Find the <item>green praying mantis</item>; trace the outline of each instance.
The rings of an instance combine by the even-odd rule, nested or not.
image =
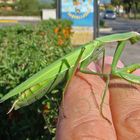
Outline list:
[[[66,78],[67,78],[67,81],[65,87],[63,91],[63,96],[71,80],[71,79],[75,73],[77,68],[82,72],[88,74],[92,74],[99,75],[103,77],[107,78],[106,86],[103,95],[102,100],[100,106],[100,111],[101,115],[105,118],[102,112],[102,109],[106,92],[109,82],[109,77],[111,76],[115,76],[120,77],[130,82],[140,84],[140,77],[133,75],[132,72],[140,68],[140,64],[135,64],[129,65],[119,69],[117,68],[117,64],[125,46],[127,41],[129,41],[133,44],[139,41],[140,39],[140,34],[136,32],[129,32],[127,33],[115,34],[97,38],[97,39],[76,49],[72,52],[59,59],[53,63],[37,73],[16,87],[7,94],[0,99],[0,103],[1,103],[12,97],[16,95],[18,95],[18,97],[14,102],[10,110],[8,111],[10,112],[14,109],[16,110],[20,108],[28,105],[43,97],[46,93],[50,92],[52,89]],[[118,42],[114,55],[111,67],[111,72],[108,74],[104,74],[103,72],[99,73],[93,72],[95,71],[90,71],[86,69],[87,65],[92,61],[93,61],[98,57],[100,53],[103,53],[103,60],[104,62],[105,49],[104,45],[111,42]],[[103,70],[103,65],[102,67],[102,72]]]

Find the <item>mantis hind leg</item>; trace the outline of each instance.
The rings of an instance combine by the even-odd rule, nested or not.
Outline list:
[[[119,69],[119,71],[129,73],[131,73],[138,69],[140,69],[140,64],[134,64],[126,66],[123,68]]]
[[[106,74],[98,73],[90,71],[83,70],[85,71],[81,70],[82,73],[89,74],[97,75],[106,77],[107,79],[107,80],[103,93],[101,102],[99,107],[98,107],[96,97],[95,100],[96,105],[99,109],[101,116],[111,124],[110,120],[106,117],[104,116],[103,111],[103,105],[105,100],[106,94],[108,87],[110,79],[110,75],[108,74],[109,75]],[[92,87],[91,90],[94,96],[95,97]],[[90,83],[89,86],[92,86]],[[86,81],[87,83],[87,80]]]
[[[95,96],[94,90],[93,91],[92,84],[90,82],[80,75],[76,73],[76,77],[77,76],[81,79],[85,81],[89,86],[93,96],[94,96],[93,98],[96,108],[99,109],[99,106]]]
[[[103,106],[105,99],[106,94],[108,87],[110,79],[110,74],[105,74],[92,71],[88,70],[83,67],[83,65],[81,65],[79,71],[80,69],[80,72],[87,74],[99,75],[99,76],[107,78],[106,86],[105,87],[103,93],[102,99],[99,107],[98,107],[96,97],[95,100],[95,102],[96,104],[99,109],[101,115],[105,120],[111,124],[110,120],[106,117],[104,116],[103,111]],[[95,97],[93,90],[92,88],[91,89],[91,90],[94,96]],[[104,56],[105,52],[103,52],[103,57],[106,57]],[[103,60],[102,64],[103,63],[102,65],[104,65],[104,60]],[[102,66],[102,72],[104,68],[103,66]],[[91,87],[92,87],[92,85],[90,84],[88,85]],[[86,82],[88,82],[87,79]]]
[[[108,75],[107,78],[106,85],[104,89],[101,102],[100,107],[100,112],[101,116],[111,124],[111,121],[107,118],[104,116],[103,111],[103,106],[105,99],[108,87],[110,80],[110,75]]]

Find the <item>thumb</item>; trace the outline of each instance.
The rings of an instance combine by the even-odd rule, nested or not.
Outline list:
[[[119,140],[139,140],[140,138],[140,85],[133,84],[125,80],[117,78],[118,79],[113,78],[115,79],[111,79],[109,88],[111,100],[110,101],[111,109],[113,120],[115,127],[118,139]],[[139,73],[140,75],[140,70]]]

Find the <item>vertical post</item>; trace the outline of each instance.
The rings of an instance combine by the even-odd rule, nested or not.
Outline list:
[[[93,34],[94,38],[95,40],[99,35],[99,5],[98,0],[94,0],[94,36]]]
[[[56,17],[58,20],[61,16],[61,0],[57,0],[56,15]]]

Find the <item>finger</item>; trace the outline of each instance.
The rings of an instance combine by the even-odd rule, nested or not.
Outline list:
[[[118,139],[119,140],[139,140],[140,138],[140,85],[138,85],[132,84],[122,79],[112,79],[110,83],[109,89],[111,98],[110,102],[113,119]]]
[[[133,74],[139,76],[140,76],[140,69],[138,69],[134,71]]]
[[[113,120],[115,127],[118,139],[119,140],[139,140],[140,138],[140,101],[139,103],[140,97],[140,85],[131,84],[125,80],[117,78],[115,79],[111,79],[109,88],[111,100],[110,101],[111,109]],[[110,68],[110,64],[112,64],[107,60],[109,59],[105,59],[105,72],[108,72]],[[140,74],[140,70],[136,70],[134,73],[134,74],[139,76]],[[118,63],[117,67],[119,66],[120,68],[124,66],[120,63]],[[106,64],[108,62],[110,63],[107,65]]]
[[[114,129],[113,125],[110,125],[106,120],[102,118],[99,112],[99,108],[98,107],[101,101],[101,96],[103,92],[105,86],[105,82],[98,76],[86,74],[78,73],[73,78],[69,86],[66,95],[65,93],[64,105],[64,109],[61,109],[60,115],[59,116],[59,120],[57,128],[56,139],[59,140],[91,140],[95,139],[102,140],[116,140],[115,132]],[[106,96],[105,103],[103,106],[103,112],[106,117],[111,121],[111,116],[110,109],[108,104],[109,100],[108,91]]]
[[[104,62],[104,71],[103,72],[105,73],[109,73],[111,69],[111,65],[113,60],[113,57],[111,56],[106,56]],[[123,65],[122,61],[119,60],[117,64],[117,68],[123,68],[124,67],[124,63]],[[102,68],[102,59],[97,62],[100,68],[101,66]]]
[[[88,66],[87,68],[89,68],[87,69],[95,72],[100,72],[101,70],[100,66],[99,65],[94,63],[95,62],[91,62]]]

